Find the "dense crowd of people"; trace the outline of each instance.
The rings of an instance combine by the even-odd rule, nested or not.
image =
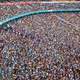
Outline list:
[[[9,26],[13,28],[7,30],[1,29],[0,30],[0,60],[1,70],[2,80],[79,80],[80,78],[80,21],[79,14],[44,14],[42,15],[35,15],[30,17],[26,17],[17,21],[12,22],[7,24],[6,26]],[[29,9],[31,9],[30,5],[27,9],[27,7],[23,9],[16,9],[17,11],[18,14],[19,12],[20,11],[29,11]],[[32,9],[37,10],[40,6],[41,10],[43,7],[43,10],[45,6],[41,6],[36,5],[38,6],[36,9],[36,6]],[[7,17],[5,14],[4,16],[0,16],[2,20],[5,17]],[[12,13],[9,14],[5,13],[8,15],[14,15],[11,9],[11,11]],[[2,9],[3,13],[5,10],[4,6]],[[20,6],[17,7],[20,8]],[[6,12],[10,13],[7,11],[6,11]],[[49,7],[50,9],[50,6]]]

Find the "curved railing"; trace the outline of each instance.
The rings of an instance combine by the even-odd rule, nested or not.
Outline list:
[[[4,19],[6,20],[0,21],[0,27],[4,27],[2,26],[8,23],[9,22],[10,22],[14,20],[16,20],[26,17],[24,16],[29,16],[41,14],[52,13],[80,13],[80,9],[68,9],[64,10],[42,10],[30,12],[22,13],[18,15],[13,16],[9,18]]]

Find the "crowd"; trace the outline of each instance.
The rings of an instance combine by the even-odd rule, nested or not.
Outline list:
[[[37,15],[29,17],[26,17],[15,22],[16,21],[7,24],[6,26],[8,26],[12,27],[12,29],[4,30],[5,29],[0,29],[0,64],[1,70],[0,75],[2,76],[2,80],[79,80],[80,78],[80,28],[79,24],[80,26],[79,20],[80,22],[79,15],[79,14],[57,14],[44,14],[42,15]]]

